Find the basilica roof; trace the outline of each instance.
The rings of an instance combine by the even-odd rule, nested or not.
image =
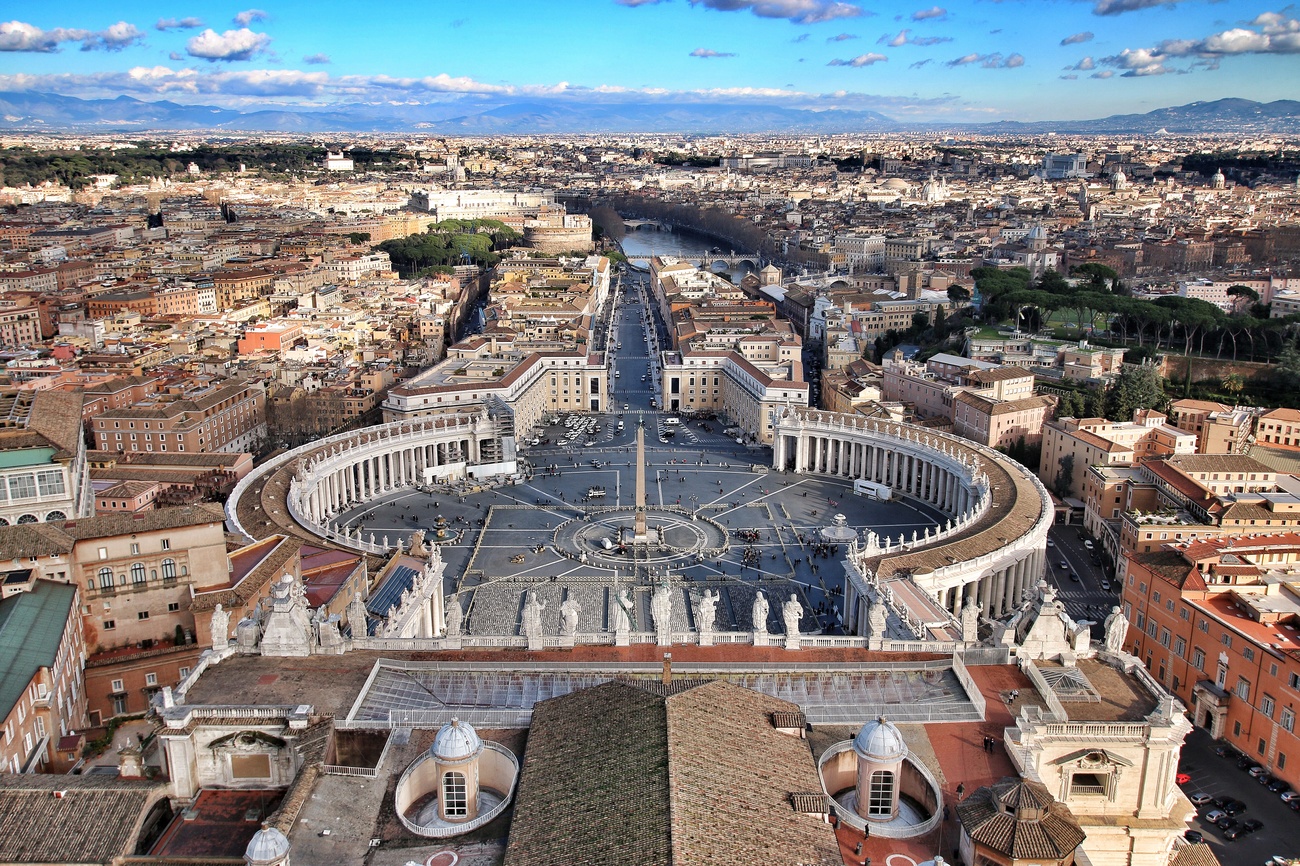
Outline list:
[[[1005,778],[989,786],[980,788],[956,805],[957,816],[966,832],[975,842],[1014,860],[1063,860],[1083,842],[1085,835],[1077,821],[1067,807],[1056,801],[1041,783],[1015,778]]]

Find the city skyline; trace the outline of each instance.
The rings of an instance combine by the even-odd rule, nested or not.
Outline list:
[[[1300,51],[1300,15],[1293,6],[1198,0],[1061,0],[1054,2],[855,3],[832,0],[592,0],[584,3],[540,4],[493,0],[470,7],[442,4],[385,18],[356,18],[352,7],[286,2],[253,9],[198,2],[184,8],[147,2],[117,4],[107,11],[79,0],[0,24],[0,91],[27,91],[90,98],[129,97],[236,108],[330,108],[355,104],[424,105],[448,118],[521,101],[560,106],[697,103],[875,111],[904,122],[1086,119],[1235,96],[1264,101],[1288,98]]]

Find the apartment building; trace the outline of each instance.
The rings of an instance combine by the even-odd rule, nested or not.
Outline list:
[[[1197,454],[1244,454],[1252,441],[1256,420],[1252,413],[1216,402],[1187,399],[1172,401],[1168,409],[1169,421],[1176,427],[1197,434]],[[1300,412],[1295,415],[1300,420]]]
[[[65,772],[70,768],[57,750],[58,740],[69,732],[87,727],[86,694],[81,678],[85,654],[79,613],[80,603],[77,585],[35,578],[22,590],[0,600],[0,701],[3,736],[0,740],[0,770],[11,773],[44,772]]]
[[[1278,408],[1265,413],[1258,418],[1256,436],[1258,442],[1267,446],[1300,450],[1300,410],[1289,408]]]
[[[1196,435],[1168,425],[1166,416],[1150,410],[1136,410],[1132,422],[1114,422],[1101,418],[1058,418],[1044,424],[1041,462],[1038,476],[1050,490],[1055,487],[1059,475],[1068,496],[1080,498],[1084,488],[1084,476],[1091,465],[1130,466],[1139,459],[1195,453]]]
[[[33,391],[11,391],[0,393],[0,452],[3,458],[0,468],[0,526],[72,519],[92,515],[94,504],[87,469],[85,440],[82,436],[82,396],[78,393],[53,390]]]
[[[1195,724],[1213,736],[1223,738],[1265,766],[1270,773],[1300,788],[1300,743],[1295,734],[1296,716],[1300,709],[1300,543],[1300,535],[1293,533],[1248,535],[1162,545],[1159,549],[1127,555],[1122,604],[1131,624],[1126,644],[1162,684],[1188,705]]]
[[[229,382],[209,383],[175,394],[158,394],[131,407],[107,410],[93,421],[93,430],[98,450],[105,451],[176,452],[197,453],[255,451],[266,436],[265,393],[260,383]]]

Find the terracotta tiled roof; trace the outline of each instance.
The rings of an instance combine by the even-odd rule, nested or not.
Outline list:
[[[0,774],[0,848],[0,863],[110,863],[120,856],[133,854],[140,826],[149,807],[165,794],[165,786],[159,782],[126,780],[96,775],[77,776],[32,774],[26,775]],[[55,791],[65,792],[60,798]]]
[[[1208,845],[1204,842],[1180,847],[1168,866],[1221,866],[1219,862]]]
[[[980,788],[956,805],[958,819],[972,840],[1014,860],[1063,860],[1083,842],[1085,834],[1068,808],[1054,800],[1043,784],[1022,779],[1005,778],[991,786]]]
[[[798,813],[791,804],[791,793],[821,788],[807,742],[774,729],[772,713],[798,712],[795,705],[722,681],[676,681],[668,687],[654,682],[616,681],[536,704],[505,862],[509,866],[565,862],[591,864],[840,864],[833,832],[818,816]]]

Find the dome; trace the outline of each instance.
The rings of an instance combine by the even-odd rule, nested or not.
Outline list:
[[[483,748],[482,742],[474,729],[470,724],[453,719],[450,724],[443,726],[439,731],[430,749],[431,754],[435,759],[443,761],[460,761],[476,756]]]
[[[898,728],[881,716],[878,720],[866,723],[853,742],[854,749],[860,758],[880,763],[893,763],[907,756],[909,750]]]
[[[245,861],[252,866],[259,866],[259,864],[278,864],[286,858],[290,850],[290,843],[282,831],[265,823],[253,836],[248,845],[244,854]]]
[[[882,183],[881,186],[888,189],[905,191],[909,189],[911,185],[906,181],[900,178],[890,178]]]
[[[1045,230],[1041,224],[1035,224],[1028,233],[1027,238],[1031,240],[1035,240],[1046,239],[1047,235]]]

